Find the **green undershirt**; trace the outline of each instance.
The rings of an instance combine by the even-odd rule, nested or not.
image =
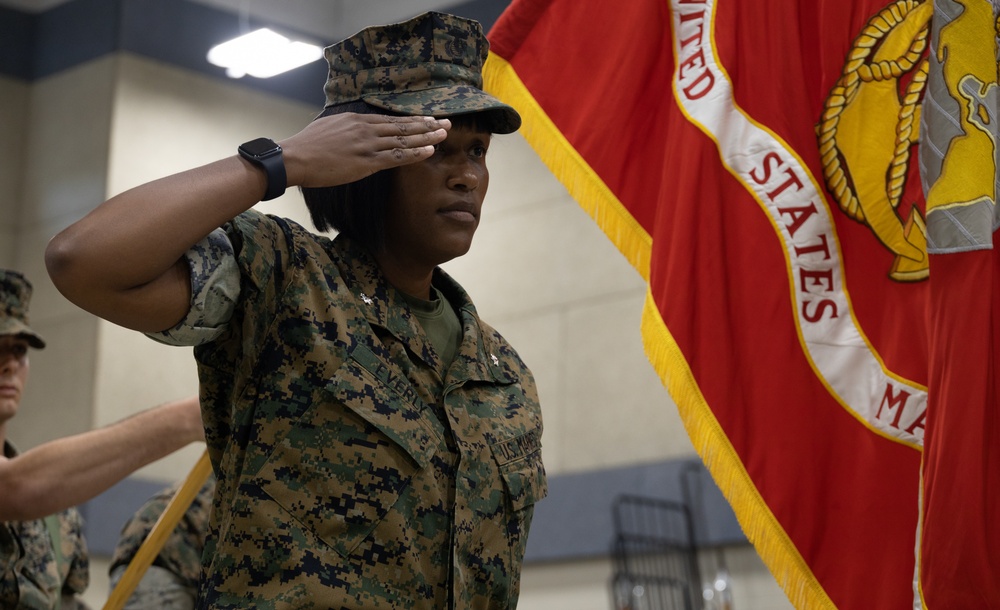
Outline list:
[[[458,350],[460,344],[462,333],[461,323],[456,313],[447,300],[435,287],[431,286],[431,300],[425,300],[400,292],[409,305],[414,315],[427,336],[431,344],[439,356],[444,370],[448,369]]]

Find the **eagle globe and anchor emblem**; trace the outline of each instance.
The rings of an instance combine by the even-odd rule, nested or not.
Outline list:
[[[871,18],[855,40],[846,58],[841,76],[827,98],[816,131],[826,187],[847,216],[868,226],[877,238],[896,257],[887,275],[897,281],[912,282],[928,278],[927,239],[923,212],[911,201],[904,219],[901,208],[912,155],[911,148],[918,141],[922,96],[927,81],[928,63],[925,53],[928,46],[933,5],[931,1],[901,0],[883,9]]]
[[[953,217],[938,237],[948,242],[944,247],[971,242],[974,248],[985,240],[961,222],[962,215],[970,216],[985,206],[996,218],[994,177],[999,163],[993,114],[1000,100],[996,58],[982,50],[982,40],[997,40],[1000,29],[1000,2],[981,0],[953,0],[942,19],[935,48],[928,51],[932,17],[935,9],[932,0],[897,0],[871,18],[855,40],[847,56],[841,76],[826,101],[816,132],[826,186],[846,216],[865,224],[895,257],[888,276],[895,281],[912,282],[928,279],[928,233],[925,218],[939,210]],[[914,202],[903,202],[913,145],[918,142],[922,100],[930,68],[940,72],[944,90],[935,93],[935,105],[948,104],[951,136],[937,136],[930,148],[938,156],[931,165],[925,158],[923,170],[932,169],[923,212]]]

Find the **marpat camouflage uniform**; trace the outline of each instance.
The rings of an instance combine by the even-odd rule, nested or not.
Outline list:
[[[216,339],[196,347],[207,440],[218,480],[201,608],[321,608],[504,609],[516,606],[521,565],[534,503],[546,495],[546,479],[540,456],[541,415],[533,377],[511,346],[479,318],[465,291],[441,270],[435,270],[434,284],[458,311],[464,332],[457,356],[451,364],[441,363],[403,298],[388,284],[370,255],[343,235],[332,241],[314,235],[292,222],[247,211],[226,226],[242,279],[236,310]],[[196,292],[190,320],[213,308],[197,300],[224,301],[233,291],[200,290],[215,267],[197,246],[189,253]],[[184,342],[184,322],[172,335],[172,342]]]
[[[58,513],[63,564],[57,566],[50,533],[43,519],[19,522],[0,523],[0,608],[7,610],[52,610],[59,601],[61,610],[87,609],[86,605],[75,596],[85,591],[89,583],[89,566],[87,548],[82,533],[82,519],[75,507]],[[18,454],[11,444],[5,442],[4,455],[10,459]]]
[[[189,506],[125,606],[125,610],[135,609],[164,610],[193,607],[199,587],[202,554],[207,536],[215,488],[215,477],[211,474]],[[110,582],[113,589],[179,488],[178,483],[154,495],[126,522],[114,551],[109,568]]]

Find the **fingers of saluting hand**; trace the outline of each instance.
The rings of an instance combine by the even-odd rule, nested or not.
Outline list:
[[[450,123],[448,119],[434,119],[430,117],[402,117],[386,116],[387,123],[379,124],[380,137],[377,144],[381,148],[376,154],[388,152],[391,157],[390,166],[403,164],[426,158],[433,154],[434,147],[446,138]]]
[[[282,142],[290,184],[312,187],[332,186],[355,181],[382,170],[423,160],[433,155],[435,145],[445,140],[451,125],[450,120],[427,117],[402,117],[345,113],[317,119],[297,135]]]

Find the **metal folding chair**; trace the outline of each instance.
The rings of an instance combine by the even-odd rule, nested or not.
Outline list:
[[[615,533],[613,552],[615,567],[612,585],[613,604],[616,610],[702,610],[701,582],[691,514],[684,503],[633,495],[618,496],[612,505]]]

